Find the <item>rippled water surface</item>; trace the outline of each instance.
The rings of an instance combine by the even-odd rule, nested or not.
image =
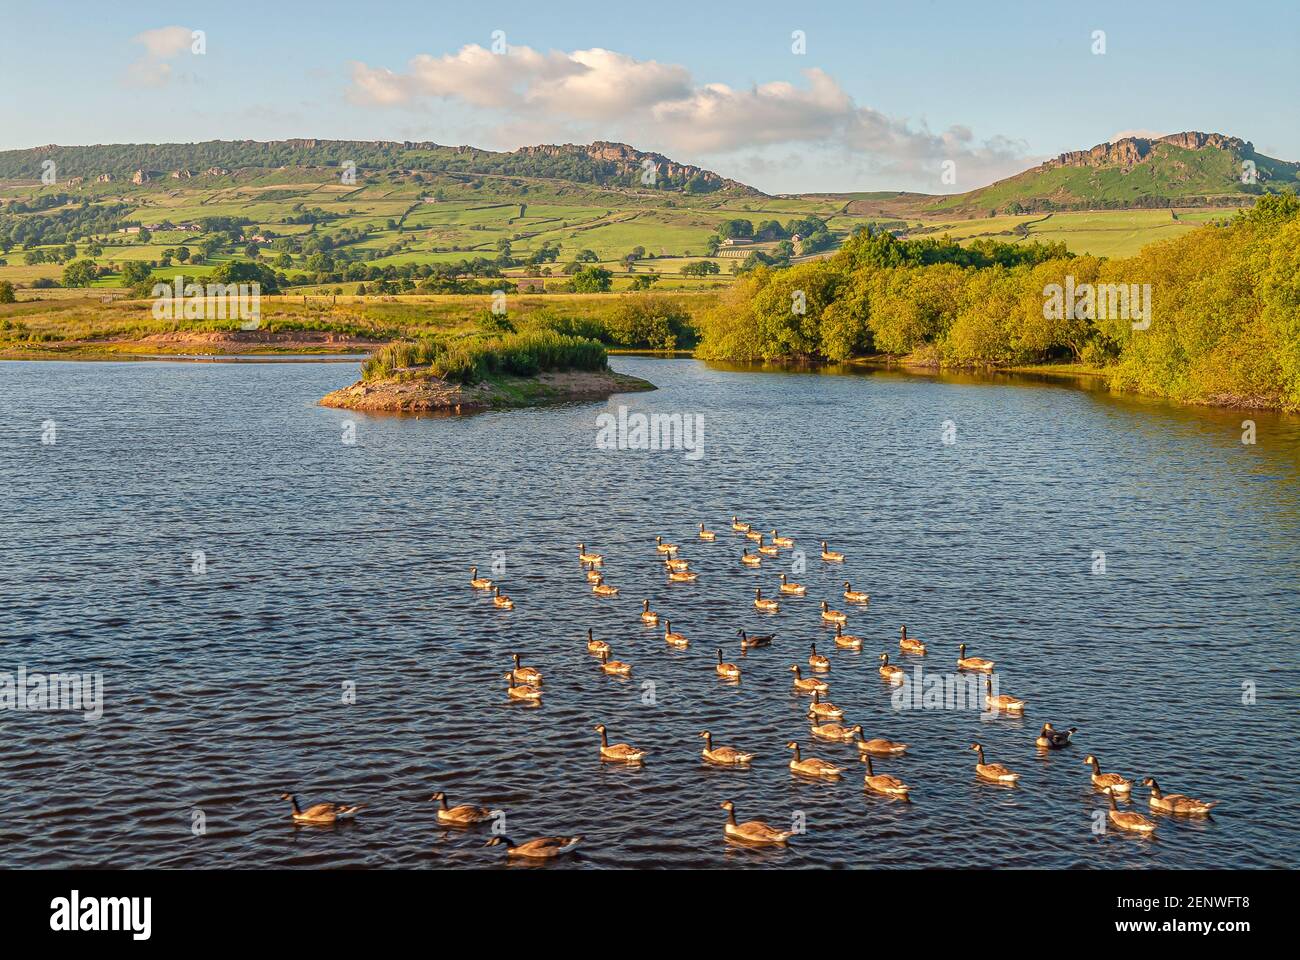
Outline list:
[[[1300,423],[1256,413],[1257,443],[1241,444],[1241,413],[1184,409],[1036,382],[731,371],[689,361],[620,357],[613,364],[662,388],[598,403],[447,419],[373,417],[320,408],[314,401],[354,377],[347,364],[1,363],[0,670],[102,672],[106,703],[99,723],[70,712],[0,711],[0,866],[489,866],[503,862],[482,831],[445,833],[435,825],[432,792],[505,810],[510,838],[583,833],[581,853],[555,867],[769,866],[1290,867],[1298,865],[1296,643],[1300,618]],[[1001,689],[1030,702],[1025,719],[985,719],[970,709],[895,710],[876,669],[878,653],[947,673],[961,641],[998,664]],[[815,640],[832,661],[829,697],[868,733],[911,743],[907,756],[875,764],[913,786],[911,804],[866,794],[853,748],[813,742],[789,670]],[[1092,833],[1099,800],[1082,760],[1089,750],[1109,769],[1222,804],[1200,823],[1161,816],[1154,839]],[[705,456],[595,448],[596,415],[618,407],[703,415]],[[794,570],[791,550],[753,571],[737,563],[744,541],[727,527],[733,513],[797,539],[809,595],[768,616],[752,609],[752,590]],[[807,825],[786,850],[735,850],[723,841],[721,801],[732,798],[741,818]],[[294,829],[279,793],[367,804],[358,821],[335,829]],[[868,638],[862,654],[835,650],[817,615],[822,598],[843,610],[841,581],[872,594],[870,607],[850,610],[849,631]],[[507,703],[503,675],[513,651],[545,673],[543,707]],[[802,782],[788,770],[787,740],[849,768],[840,782]],[[748,772],[704,767],[698,731],[761,755]],[[466,584],[472,562],[488,576],[497,550],[516,610],[503,613]],[[652,547],[656,533],[680,544],[700,576],[695,584],[667,584]],[[640,770],[598,763],[596,723],[650,753]],[[1023,777],[1013,790],[978,783],[969,746],[974,739]],[[594,598],[576,562],[577,542],[603,553],[617,599]],[[584,648],[589,626],[635,669],[631,681],[604,676]],[[1042,720],[1079,728],[1075,746],[1042,758],[1032,742]],[[637,618],[643,596],[693,643],[675,651]],[[736,629],[778,633],[774,646],[740,655]],[[926,659],[897,656],[899,624],[930,645]],[[714,677],[717,647],[744,670],[738,686]],[[848,554],[842,568],[817,559],[819,539]],[[719,533],[712,545],[692,537],[701,520]],[[54,421],[57,443],[40,444],[43,422]]]

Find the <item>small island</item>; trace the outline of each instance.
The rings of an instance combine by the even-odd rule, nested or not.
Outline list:
[[[360,381],[324,396],[320,405],[369,412],[409,413],[436,412],[455,414],[568,401],[603,399],[618,393],[657,389],[648,381],[609,370],[606,350],[598,341],[559,334],[549,330],[496,336],[438,336],[389,344],[364,361]]]

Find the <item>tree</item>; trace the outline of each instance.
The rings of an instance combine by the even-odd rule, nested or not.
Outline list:
[[[592,263],[599,262],[599,257],[595,252],[589,249],[585,249],[576,254],[575,261],[579,263]]]
[[[150,280],[152,275],[152,269],[149,264],[143,261],[127,261],[123,267],[121,274],[123,285],[129,287],[135,287]]]
[[[0,303],[14,303],[16,299],[13,284],[7,280],[0,280]]]
[[[280,281],[272,269],[263,264],[245,261],[228,261],[215,268],[211,275],[211,282],[226,284],[256,283],[260,285],[260,294],[274,294],[280,291]]]
[[[94,262],[88,259],[71,261],[63,270],[63,284],[68,287],[89,287],[97,277],[97,270]]]
[[[612,273],[601,267],[589,267],[574,275],[573,283],[575,292],[586,293],[607,292],[612,287]]]
[[[723,221],[718,225],[717,234],[722,239],[732,238],[736,239],[751,238],[754,234],[754,228],[752,222],[747,219],[738,218]]]
[[[720,273],[720,268],[715,262],[707,260],[701,260],[686,265],[681,271],[684,276],[688,276],[703,277]]]

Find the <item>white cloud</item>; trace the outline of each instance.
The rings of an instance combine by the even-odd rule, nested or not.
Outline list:
[[[142,32],[134,37],[133,41],[144,45],[148,56],[161,60],[172,59],[189,50],[192,42],[192,29],[181,26],[168,26]]]
[[[141,44],[144,48],[144,54],[126,68],[124,81],[131,86],[158,87],[165,86],[173,77],[173,68],[169,61],[191,51],[194,38],[191,28],[173,25],[145,31],[132,38],[133,42]]]
[[[1026,167],[1025,145],[998,137],[978,143],[969,127],[958,125],[939,133],[859,104],[828,73],[819,69],[805,70],[802,83],[775,81],[737,89],[721,82],[697,83],[685,66],[638,59],[607,49],[541,52],[525,46],[511,46],[507,54],[498,55],[478,45],[467,45],[454,54],[415,56],[401,72],[354,62],[349,97],[357,102],[385,106],[417,106],[426,98],[441,98],[499,114],[499,130],[535,129],[543,122],[551,139],[626,139],[643,148],[727,157],[778,145],[843,151],[847,164],[858,171],[891,173],[899,180],[931,189],[966,190]],[[954,160],[959,172],[959,183],[940,185],[939,172],[943,160]]]

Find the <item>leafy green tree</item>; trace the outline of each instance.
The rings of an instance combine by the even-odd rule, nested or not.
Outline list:
[[[133,288],[152,279],[152,267],[144,261],[132,260],[125,263],[122,268],[121,277],[124,286]]]
[[[97,277],[97,270],[94,262],[88,259],[73,260],[63,270],[63,285],[69,287],[89,287]]]
[[[586,293],[608,292],[612,285],[612,273],[607,269],[600,267],[589,267],[574,274],[573,283],[575,292]]]
[[[13,284],[7,280],[0,280],[0,303],[14,303],[16,299]]]

